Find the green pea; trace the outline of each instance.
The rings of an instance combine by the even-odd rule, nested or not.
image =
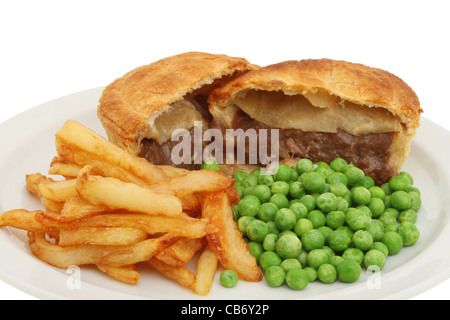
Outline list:
[[[259,259],[259,263],[264,272],[270,267],[273,266],[280,266],[282,260],[278,254],[276,252],[272,251],[266,251],[261,254]]]
[[[301,218],[302,219],[298,219],[294,227],[294,231],[297,235],[301,237],[304,233],[308,231],[313,229],[313,225],[311,221],[309,219]]]
[[[316,172],[308,172],[305,176],[303,180],[303,182],[305,189],[312,193],[322,192],[322,191],[325,187],[326,182],[324,177],[320,174]]]
[[[337,252],[341,252],[348,248],[350,244],[352,239],[347,232],[343,229],[337,229],[330,233],[328,237],[328,244],[332,250],[333,250]]]
[[[372,249],[377,250],[383,253],[386,258],[388,255],[388,249],[386,245],[383,243],[378,241],[373,243]]]
[[[336,211],[332,211],[327,214],[326,219],[326,225],[330,227],[331,229],[335,230],[340,227],[344,225],[345,221],[345,214],[343,211],[337,210]]]
[[[239,170],[234,173],[233,178],[238,182],[242,182],[245,177],[249,176],[249,174],[247,172]]]
[[[284,284],[286,275],[285,271],[279,266],[270,266],[266,271],[264,275],[267,284],[272,287],[278,287]]]
[[[348,185],[348,178],[344,173],[340,172],[333,172],[335,173],[331,173],[327,178],[327,182],[331,185],[337,183],[341,183],[347,187]]]
[[[409,181],[408,177],[407,177],[403,175],[399,175],[391,178],[389,182],[389,186],[392,191],[400,191],[398,190],[406,191],[410,185],[410,181]]]
[[[239,186],[235,186],[237,192],[240,198],[242,199],[244,196],[245,187],[241,185],[237,185]]]
[[[386,209],[384,214],[387,214],[391,216],[395,219],[399,219],[398,218],[400,212],[397,209],[393,208],[388,208]]]
[[[290,181],[292,172],[291,173],[291,169],[289,166],[285,165],[281,164],[283,165],[279,165],[275,173],[274,177],[275,181]]]
[[[385,205],[383,200],[379,198],[371,198],[369,204],[368,202],[368,207],[370,210],[373,218],[379,217],[385,210]]]
[[[210,161],[206,161],[201,165],[201,169],[207,170],[211,170],[220,172],[220,168],[216,161],[212,160],[208,160]]]
[[[408,193],[411,199],[411,204],[410,208],[413,210],[417,211],[420,209],[421,205],[421,199],[419,194],[415,192],[412,191],[408,192]]]
[[[378,198],[384,200],[385,196],[386,196],[384,191],[381,187],[377,186],[373,186],[369,188],[369,192],[371,193],[371,197],[374,198]]]
[[[314,170],[314,166],[313,162],[309,159],[304,158],[299,160],[296,165],[296,169],[297,171],[300,175],[304,173],[311,172]]]
[[[344,183],[340,182],[338,182],[330,184],[330,192],[339,197],[342,197],[346,195],[349,191],[347,187]]]
[[[409,182],[410,185],[413,185],[414,183],[412,175],[408,172],[404,171],[402,171],[398,174],[401,176],[403,176],[407,178]]]
[[[385,256],[382,252],[378,250],[372,249],[367,252],[364,257],[364,264],[365,266],[368,270],[374,267],[378,268],[377,272],[378,271],[382,270],[385,264]]]
[[[263,241],[263,247],[265,251],[275,251],[276,249],[276,243],[278,239],[278,235],[274,233],[270,233],[268,234],[267,234]]]
[[[370,222],[370,218],[362,211],[358,209],[354,208],[348,208],[345,213],[346,215],[346,223],[350,228],[350,229],[354,231],[359,230],[366,228],[369,222]]]
[[[368,206],[364,205],[359,205],[355,208],[362,211],[366,214],[367,217],[372,218],[372,212]]]
[[[305,250],[310,251],[314,249],[322,249],[325,244],[325,237],[322,232],[316,229],[312,229],[303,233],[301,237],[301,241],[302,245]]]
[[[272,184],[271,188],[271,192],[274,194],[280,193],[286,196],[289,194],[290,189],[289,184],[285,181],[276,181]]]
[[[413,245],[419,240],[420,236],[420,231],[412,222],[406,221],[401,223],[400,224],[398,228],[398,232],[402,238],[404,246],[411,246]]]
[[[263,174],[258,177],[258,184],[261,185],[266,185],[270,187],[274,183],[274,179],[272,175],[269,175]]]
[[[305,268],[308,266],[307,257],[308,257],[308,253],[303,247],[301,251],[300,253],[297,257],[296,259],[300,262],[301,266]],[[303,244],[301,245],[303,246]]]
[[[303,269],[307,272],[308,275],[309,281],[310,282],[312,282],[316,280],[318,276],[317,274],[317,270],[311,267],[307,267]]]
[[[269,228],[269,233],[273,233],[278,235],[280,232],[276,226],[275,222],[272,220],[266,222]]]
[[[287,235],[282,235],[278,240],[276,244],[276,251],[278,255],[279,255],[281,259],[295,258],[299,255],[302,248],[302,244],[300,240],[296,235],[286,234]]]
[[[258,261],[260,256],[264,251],[264,249],[261,243],[260,242],[250,241],[248,244],[249,251],[256,259]]]
[[[357,264],[362,264],[362,263],[364,259],[364,254],[362,250],[361,249],[350,247],[352,248],[348,248],[343,252],[342,257],[344,260],[349,259],[354,260],[359,263]]]
[[[255,188],[255,186],[250,186],[252,187],[245,187],[243,194],[244,197],[248,195],[253,195],[253,191]]]
[[[354,260],[350,259],[344,259],[337,267],[337,276],[340,281],[347,283],[352,283],[358,281],[359,278],[361,274],[361,267],[359,263]]]
[[[225,270],[221,272],[220,277],[220,281],[223,287],[230,288],[235,287],[238,281],[238,277],[236,273],[232,270]]]
[[[324,263],[326,264],[323,264],[318,268],[317,273],[319,280],[324,283],[329,284],[335,282],[337,277],[337,272],[334,266],[328,263]]]
[[[274,203],[279,208],[288,208],[289,206],[289,201],[287,197],[284,194],[278,193],[274,194],[273,194],[269,201],[272,203]]]
[[[367,231],[361,230],[359,230],[354,233],[352,240],[355,247],[363,251],[367,251],[368,250],[372,247],[373,243],[373,237],[371,233]]]
[[[261,204],[259,198],[253,195],[247,195],[239,202],[238,207],[239,214],[242,216],[254,216],[258,214]]]
[[[401,222],[408,222],[415,223],[417,220],[417,215],[416,211],[411,209],[408,209],[401,212],[400,213],[398,219]]]
[[[246,234],[248,238],[254,241],[261,242],[264,240],[265,236],[269,233],[269,229],[267,224],[263,221],[258,219],[254,219],[256,220],[252,221],[247,225],[246,230]]]
[[[308,254],[308,265],[313,268],[317,270],[321,265],[329,262],[329,256],[325,250],[321,249],[312,249]]]
[[[368,189],[371,187],[372,187],[376,184],[375,183],[373,178],[369,176],[365,176],[362,183],[362,186]]]
[[[292,229],[295,225],[297,221],[296,215],[291,209],[285,208],[280,208],[276,214],[275,213],[274,221],[278,229],[282,231]]]
[[[384,226],[382,222],[376,219],[372,219],[369,223],[367,227],[366,226],[365,231],[369,232],[372,235],[373,241],[379,241],[383,235],[384,233]]]
[[[337,266],[345,259],[341,256],[337,255],[332,255],[334,256],[329,257],[329,263],[332,265],[336,268],[337,268]]]
[[[254,169],[251,173],[251,175],[258,177],[261,175],[262,170],[261,168],[258,168]]]
[[[327,226],[322,226],[316,229],[323,234],[325,238],[325,242],[327,242],[328,236],[333,230],[334,229],[332,229]]]
[[[377,219],[381,222],[382,222],[385,227],[391,225],[395,225],[397,224],[397,220],[396,219],[389,211],[385,211],[385,212],[381,214],[381,216]]]
[[[308,210],[306,206],[303,203],[299,202],[295,202],[290,204],[289,209],[291,209],[296,215],[296,217],[297,219],[306,218],[308,214]]]
[[[270,198],[272,195],[271,191],[269,187],[265,185],[259,185],[255,186],[252,192],[252,195],[257,196],[261,203],[269,202]]]
[[[298,180],[299,174],[296,169],[295,166],[292,166],[291,169],[291,175],[290,180],[292,181],[296,181]]]
[[[327,193],[322,193],[316,200],[317,207],[323,212],[326,213],[336,210],[338,206],[337,198],[335,194],[330,192],[325,192]]]
[[[337,197],[338,204],[337,211],[341,211],[345,212],[349,207],[349,202],[351,202],[351,200],[348,200],[342,197]]]
[[[348,164],[347,163],[343,158],[337,157],[339,158],[335,158],[334,160],[330,162],[330,166],[334,171],[344,173],[347,169]]]
[[[238,220],[238,228],[245,236],[246,230],[246,229],[249,223],[255,220],[256,220],[256,218],[252,216],[241,216]]]
[[[289,189],[289,195],[294,199],[299,199],[305,195],[306,193],[302,183],[298,181],[294,181],[294,182],[290,184]]]
[[[380,187],[383,191],[385,194],[385,196],[390,195],[391,195],[393,191],[391,189],[389,185],[389,182],[387,182],[383,184]]]
[[[300,203],[302,203],[307,207],[308,211],[308,212],[314,210],[316,207],[316,201],[314,197],[312,195],[308,194],[300,198]]]
[[[280,267],[286,272],[294,268],[301,268],[301,264],[298,259],[294,258],[289,258],[282,261]]]
[[[365,205],[369,203],[371,199],[371,195],[369,190],[366,188],[362,186],[359,186],[352,188],[351,193],[353,202],[358,205]]]
[[[388,249],[388,255],[391,256],[396,254],[402,249],[403,245],[403,241],[402,237],[399,233],[391,231],[387,231],[389,232],[385,232],[381,240],[381,242],[385,244]]]
[[[294,268],[292,269],[286,273],[286,278],[285,280],[287,285],[292,289],[297,290],[301,290],[305,288],[309,283],[309,278],[308,274],[305,270],[298,268]]]
[[[308,213],[307,218],[311,221],[313,225],[316,229],[325,225],[326,221],[326,217],[325,217],[324,213],[318,210],[313,210]]]
[[[398,191],[393,192],[390,198],[390,205],[394,208],[400,211],[408,210],[411,206],[411,197],[407,192],[400,190]]]
[[[241,185],[247,188],[250,187],[256,187],[254,186],[258,185],[258,177],[257,177],[253,175],[249,175],[245,177],[244,177],[241,183]]]
[[[364,175],[364,171],[359,168],[355,167],[350,167],[345,171],[345,175],[347,176],[348,181],[348,185],[352,187],[355,186],[361,185],[363,183],[365,174]]]
[[[261,204],[261,205],[258,212],[258,218],[266,222],[273,220],[275,216],[279,209],[278,208],[274,203],[270,202],[268,202]]]

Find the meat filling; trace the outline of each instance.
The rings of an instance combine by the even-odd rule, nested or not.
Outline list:
[[[354,135],[350,134],[342,130],[338,130],[337,133],[307,132],[297,129],[279,129],[279,154],[281,159],[298,157],[303,158],[308,158],[315,162],[322,161],[329,163],[337,157],[341,157],[347,161],[364,170],[365,174],[371,176],[377,185],[381,185],[399,172],[395,169],[388,165],[389,158],[389,150],[393,140],[395,132]],[[239,112],[234,119],[233,124],[234,128],[240,128],[245,131],[251,128],[256,129],[271,129],[270,127],[251,118],[243,112]],[[268,146],[272,145],[268,140]],[[270,133],[267,138],[270,139]]]
[[[298,157],[303,158],[308,158],[315,162],[322,161],[329,163],[337,157],[341,157],[347,161],[364,170],[365,174],[371,176],[377,185],[387,182],[393,176],[399,173],[389,165],[389,151],[395,132],[354,135],[339,129],[337,133],[307,132],[297,129],[279,129],[279,154],[281,159]],[[173,165],[171,158],[172,149],[180,142],[170,140],[160,145],[152,139],[143,139],[142,144],[142,150],[140,156],[146,158],[150,163],[161,165]],[[258,129],[268,129],[268,149],[271,145],[270,136],[270,127],[250,117],[242,111],[235,116],[233,123],[233,129],[239,128],[244,130],[255,129],[258,134]],[[221,122],[214,119],[208,127],[220,129],[225,134],[225,128]],[[194,170],[200,169],[200,165],[192,163],[176,165],[179,167]],[[190,132],[193,143],[193,128]],[[192,144],[191,150],[195,150]]]

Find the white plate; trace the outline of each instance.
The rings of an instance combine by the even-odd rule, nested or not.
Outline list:
[[[366,274],[364,268],[359,282],[352,284],[345,284],[338,281],[328,286],[316,281],[300,292],[285,287],[269,288],[263,280],[259,283],[247,283],[241,280],[234,289],[222,288],[217,275],[208,297],[200,297],[160,275],[144,264],[137,266],[142,275],[139,284],[135,286],[126,285],[113,280],[93,267],[83,267],[79,270],[62,270],[51,267],[35,258],[29,251],[27,237],[24,231],[7,227],[0,230],[0,279],[25,292],[43,299],[250,299],[404,299],[412,297],[448,279],[450,274],[450,256],[447,249],[450,238],[450,170],[447,162],[450,157],[450,132],[424,118],[411,146],[411,154],[403,168],[414,176],[414,184],[422,191],[422,207],[419,211],[417,225],[421,232],[421,238],[413,247],[403,248],[398,255],[389,257],[380,275]],[[0,135],[2,139],[2,157],[0,161],[0,212],[20,208],[31,210],[42,209],[40,202],[28,194],[25,188],[25,175],[34,172],[47,173],[50,162],[55,154],[54,135],[68,119],[75,120],[104,136],[104,131],[96,115],[96,106],[103,88],[95,88],[54,100],[36,107],[5,122],[0,125]]]

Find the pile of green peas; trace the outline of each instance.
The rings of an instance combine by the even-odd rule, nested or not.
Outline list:
[[[295,290],[301,290],[317,279],[324,283],[332,283],[338,280],[346,283],[357,282],[364,267],[373,272],[383,269],[387,257],[397,254],[403,247],[412,246],[419,240],[420,233],[415,224],[421,201],[419,189],[413,186],[413,177],[404,171],[393,177],[386,183],[380,186],[375,185],[374,180],[359,168],[338,157],[329,163],[312,161],[308,159],[301,159],[293,166],[279,165],[275,174],[264,174],[259,168],[250,173],[238,170],[234,175],[236,188],[241,198],[240,202],[233,207],[234,218],[247,243],[250,251],[255,257],[264,274],[265,280],[270,287],[278,287],[285,284]]]

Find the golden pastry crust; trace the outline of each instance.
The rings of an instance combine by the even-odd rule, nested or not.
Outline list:
[[[162,59],[148,65],[136,68],[113,82],[105,88],[100,99],[97,113],[110,140],[133,153],[138,154],[140,147],[140,142],[148,132],[151,125],[150,117],[170,108],[170,104],[183,99],[185,95],[206,85],[212,84],[216,80],[233,74],[237,72],[244,72],[257,68],[257,66],[250,64],[246,59],[199,52],[189,52]]]
[[[213,91],[208,101],[212,107],[225,107],[239,94],[248,90],[282,91],[285,95],[295,95],[309,93],[314,94],[321,91],[338,97],[346,101],[369,107],[379,107],[387,109],[394,115],[398,116],[401,122],[405,124],[409,131],[413,131],[420,126],[420,115],[422,111],[418,97],[406,83],[398,77],[386,71],[370,67],[360,64],[327,59],[288,61],[268,66],[248,73]]]

